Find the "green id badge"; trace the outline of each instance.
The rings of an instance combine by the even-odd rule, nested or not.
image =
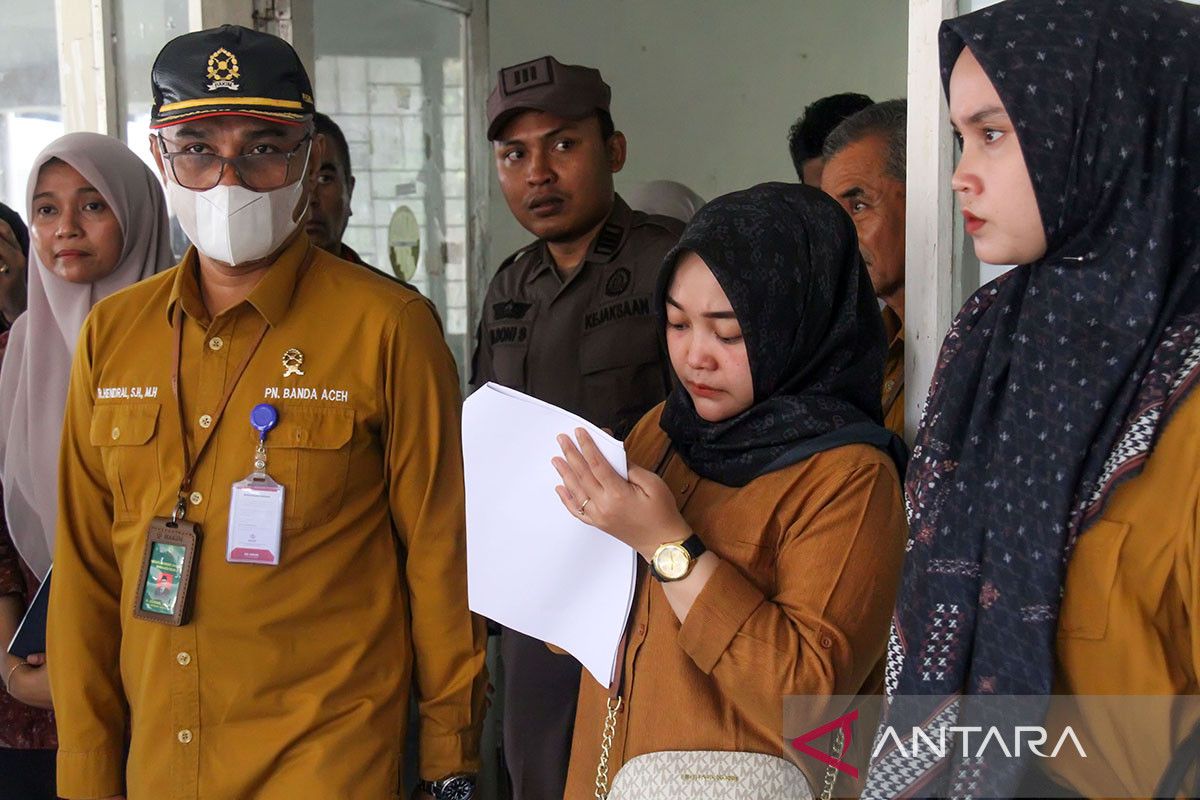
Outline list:
[[[133,612],[134,618],[175,626],[188,624],[191,607],[191,587],[200,534],[198,526],[184,520],[173,521],[169,518],[157,517],[151,521],[148,531]]]

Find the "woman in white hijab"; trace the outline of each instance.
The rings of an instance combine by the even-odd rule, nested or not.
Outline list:
[[[70,367],[82,323],[94,304],[113,293],[172,265],[166,204],[157,178],[125,145],[115,139],[92,133],[74,133],[59,138],[39,154],[29,178],[27,200],[32,243],[27,270],[28,310],[14,323],[0,373],[0,474],[8,532],[24,565],[36,580],[43,579],[50,565],[57,513],[57,462]],[[31,656],[28,662],[4,654],[4,686],[12,695],[32,705],[50,707],[43,657]],[[7,643],[20,608],[0,604],[0,640]],[[0,705],[0,747],[14,747],[6,739]]]
[[[633,185],[627,192],[621,194],[631,208],[647,213],[669,216],[687,223],[705,203],[704,199],[686,185],[670,180],[655,180]]]

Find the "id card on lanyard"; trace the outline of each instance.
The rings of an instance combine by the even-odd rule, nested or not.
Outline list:
[[[285,492],[283,486],[272,480],[266,471],[266,435],[278,424],[278,411],[270,404],[261,404],[255,407],[251,415],[251,424],[259,434],[259,443],[255,454],[254,471],[246,478],[232,485],[226,557],[230,563],[245,563],[271,565],[279,565]]]
[[[269,322],[265,321],[231,378],[225,392],[211,416],[212,421],[194,456],[190,448],[180,380],[184,323],[182,307],[177,300],[172,321],[175,337],[171,386],[178,413],[183,472],[175,506],[170,517],[154,517],[148,526],[138,589],[133,595],[135,618],[175,626],[189,623],[192,604],[191,595],[202,532],[199,525],[185,519],[191,486],[202,458],[213,439],[233,393],[270,328]],[[314,256],[311,246],[298,274],[297,281],[304,275]],[[280,487],[280,509],[282,509],[282,487]]]

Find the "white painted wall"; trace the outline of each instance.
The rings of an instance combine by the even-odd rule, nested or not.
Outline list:
[[[502,67],[550,53],[563,62],[597,66],[613,89],[613,117],[629,139],[629,161],[617,181],[618,190],[634,182],[662,178],[682,181],[707,198],[769,180],[796,181],[786,144],[787,129],[806,105],[821,96],[844,91],[862,91],[879,100],[902,96],[906,88],[907,0],[741,0],[490,0],[490,57],[493,75]],[[493,176],[488,267],[493,270],[506,255],[532,239],[510,216]]]

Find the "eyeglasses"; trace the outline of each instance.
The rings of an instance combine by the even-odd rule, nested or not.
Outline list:
[[[220,184],[226,164],[231,165],[241,183],[248,189],[263,192],[278,189],[292,182],[289,178],[292,160],[311,139],[311,135],[306,135],[288,152],[251,153],[229,158],[210,153],[167,152],[165,139],[159,134],[162,155],[169,165],[175,180],[182,187],[196,191],[206,191]]]

